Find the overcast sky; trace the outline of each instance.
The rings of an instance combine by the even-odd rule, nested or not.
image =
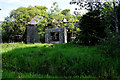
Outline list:
[[[32,6],[47,6],[45,7],[50,8],[52,6],[53,2],[57,2],[59,6],[59,8],[63,10],[64,9],[70,9],[72,14],[75,9],[75,7],[79,7],[76,5],[71,5],[68,3],[72,0],[0,0],[0,7],[2,10],[0,12],[0,21],[3,21],[5,17],[9,16],[11,10],[16,9],[19,7],[27,7],[31,5]],[[83,14],[85,11],[82,11]]]

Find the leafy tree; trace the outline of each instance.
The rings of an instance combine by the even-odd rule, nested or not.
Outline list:
[[[9,42],[14,42],[12,41],[16,42],[18,41],[22,41],[26,40],[25,38],[27,37],[23,36],[27,34],[25,34],[26,26],[27,26],[29,21],[37,15],[47,15],[46,9],[48,8],[40,6],[34,6],[36,7],[29,6],[28,8],[25,7],[21,7],[15,10],[12,10],[9,17],[8,16],[2,24],[3,32],[3,41],[6,42],[6,41]]]
[[[45,29],[48,28],[60,28],[64,27],[68,29],[68,32],[72,34],[74,30],[75,31],[77,35],[77,30],[79,29],[75,27],[73,22],[78,20],[77,19],[75,16],[74,16],[70,14],[70,10],[68,9],[62,10],[62,12],[60,8],[59,10],[59,7],[57,3],[55,2],[54,1],[53,5],[50,10],[48,14],[49,16],[46,17],[48,18],[40,18],[41,21],[39,23],[39,30],[40,30],[39,34],[44,35],[43,38],[45,35]],[[67,23],[64,22],[65,20],[66,22]]]
[[[117,34],[118,41],[116,42],[118,43],[119,40],[120,42],[120,38],[119,34],[120,36],[119,31],[119,3],[112,1],[114,2],[105,2],[102,7],[101,14],[101,16],[102,14],[104,18],[107,23],[109,28],[107,29],[111,29],[109,31],[114,34],[115,33]],[[114,35],[114,36],[115,36],[116,35]]]
[[[59,6],[57,2],[54,2],[52,6],[51,7],[50,12],[50,16],[53,17],[55,16],[52,16],[57,14],[62,10],[58,8],[60,7]]]
[[[79,20],[81,19],[81,15],[80,12],[76,11],[74,11],[74,15],[76,16],[73,16]]]
[[[100,5],[101,7],[101,2],[100,4],[99,0],[91,0],[93,1],[89,0],[91,1],[87,0],[73,0],[69,3],[71,4],[75,4],[79,6],[79,9],[85,9],[89,11],[92,11],[96,9],[99,9]],[[75,9],[77,9],[76,7]]]
[[[64,15],[70,14],[70,9],[66,9],[60,12],[63,14]]]
[[[105,37],[105,31],[104,33],[105,27],[105,23],[103,23],[104,19],[101,17],[100,12],[99,10],[95,10],[90,12],[89,12],[82,16],[81,20],[80,21],[80,28],[81,30],[78,37],[78,41],[80,44],[89,45],[94,45],[99,43],[101,41],[99,40]]]
[[[93,1],[88,1],[86,0],[82,2],[81,0],[73,0],[69,3],[72,4],[77,4],[80,8],[81,9],[85,8],[85,9],[89,11],[96,10],[96,9],[101,11],[102,13],[100,14],[104,17],[104,21],[108,23],[106,27],[108,30],[107,26],[108,28],[110,23],[110,26],[114,26],[113,27],[115,30],[117,34],[119,40],[120,40],[119,31],[118,27],[119,29],[118,25],[119,27],[118,22],[118,18],[117,14],[116,5],[117,2],[116,2],[113,0],[113,2],[109,3],[111,2],[107,2]],[[108,16],[109,14],[109,18]]]
[[[11,36],[15,36],[13,34],[14,30],[12,29],[12,25],[13,25],[9,19],[11,18],[7,17],[6,17],[4,22],[2,24],[2,37],[4,42],[6,39],[7,43],[8,41],[13,42],[10,40],[13,40],[13,37]]]

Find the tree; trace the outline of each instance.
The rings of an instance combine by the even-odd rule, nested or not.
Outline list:
[[[114,34],[114,31],[117,35],[118,41],[116,42],[120,44],[119,40],[120,41],[119,27],[119,19],[118,21],[119,17],[118,13],[119,15],[119,9],[118,11],[119,7],[119,3],[114,1],[112,2],[106,2],[103,4],[101,12],[103,12],[101,14],[103,15],[106,22],[109,22],[107,23],[111,26],[110,29]],[[116,5],[117,5],[117,6],[116,7]]]
[[[66,9],[60,12],[63,14],[64,15],[70,14],[70,9]]]
[[[50,15],[54,15],[58,14],[61,10],[60,8],[59,10],[59,6],[57,2],[54,2],[52,6],[51,7],[50,11]]]
[[[10,43],[12,39],[13,41],[13,37],[11,36],[15,36],[13,34],[14,30],[12,28],[13,23],[12,25],[10,20],[9,19],[11,18],[7,17],[6,17],[4,22],[2,24],[2,37],[3,41],[7,41],[6,42],[10,41]]]
[[[74,23],[72,22],[77,21],[77,18],[74,16],[70,14],[70,10],[68,9],[62,10],[62,12],[60,8],[59,10],[59,7],[57,3],[55,2],[54,1],[53,5],[50,10],[48,14],[49,14],[48,18],[40,18],[41,21],[39,23],[39,28],[40,32],[38,32],[42,35],[44,35],[43,38],[45,35],[45,29],[48,28],[63,28],[64,27],[68,29],[68,33],[69,32],[72,34],[74,30],[77,34],[77,32],[78,28],[74,26]]]
[[[13,42],[24,41],[25,39],[25,35],[24,37],[25,33],[26,27],[27,26],[29,21],[37,15],[47,15],[46,9],[48,8],[40,6],[34,6],[36,7],[29,6],[28,8],[24,7],[19,7],[18,9],[14,10],[11,11],[10,16],[6,18],[4,22],[2,23],[3,33],[3,41],[6,42]]]
[[[118,24],[118,18],[116,10],[115,0],[113,2],[114,10],[115,18],[115,22],[116,32],[118,39],[118,44],[120,44],[120,36],[119,31],[118,27],[119,29]]]
[[[95,11],[91,11],[82,16],[82,17],[80,21],[80,28],[81,30],[78,37],[78,43],[86,45],[95,45],[100,43],[100,39],[104,38],[105,36],[105,32],[104,32],[106,24],[105,26],[105,23],[103,21],[105,20],[101,17],[100,12],[99,10],[93,10]]]
[[[73,0],[69,3],[71,4],[75,4],[79,6],[79,9],[85,9],[89,11],[92,11],[96,9],[100,9],[99,8],[101,4],[99,1],[100,0],[91,0],[93,1],[89,0],[91,1],[85,0]],[[77,9],[76,7],[75,9]]]
[[[96,10],[96,9],[102,11],[100,12],[104,12],[105,15],[110,14],[109,16],[111,16],[111,15],[113,16],[108,18],[112,18],[113,22],[114,20],[116,33],[118,37],[118,41],[120,41],[119,31],[118,27],[119,29],[118,24],[118,20],[117,16],[118,18],[116,10],[116,4],[115,0],[112,1],[114,2],[111,2],[112,3],[112,7],[114,7],[110,9],[111,5],[110,4],[110,2],[105,2],[95,1],[86,1],[86,0],[82,2],[81,0],[76,0],[78,1],[75,0],[73,0],[69,3],[72,4],[77,4],[80,8],[80,9],[84,8],[89,11]],[[109,22],[109,19],[106,19],[107,16],[105,16],[104,19],[105,21],[112,25],[110,22],[112,21]],[[104,5],[104,9],[103,7]],[[112,11],[112,15],[111,13]]]

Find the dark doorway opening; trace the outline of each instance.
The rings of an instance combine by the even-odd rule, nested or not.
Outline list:
[[[51,32],[51,41],[59,41],[59,32]]]

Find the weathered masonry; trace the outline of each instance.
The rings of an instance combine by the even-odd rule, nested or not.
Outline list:
[[[48,43],[67,43],[67,32],[66,28],[54,28],[50,29],[46,29],[45,32],[45,42]]]
[[[27,27],[27,40],[26,38],[28,44],[29,43],[39,43],[41,41],[39,39],[40,37],[38,33],[37,26],[36,24],[29,24]]]

